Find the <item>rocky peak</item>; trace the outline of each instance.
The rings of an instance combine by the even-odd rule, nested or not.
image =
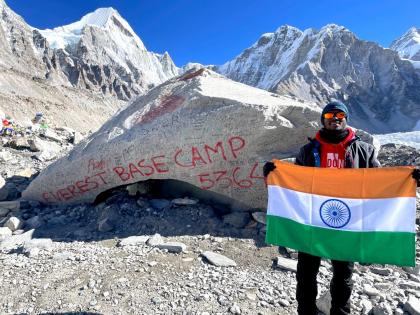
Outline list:
[[[302,31],[286,25],[281,27],[274,33],[263,34],[257,42],[232,60],[216,68],[218,72],[234,80],[271,91],[315,102],[321,106],[332,99],[339,99],[349,104],[353,119],[351,123],[355,126],[375,133],[413,130],[420,116],[420,96],[419,73],[414,63],[400,59],[396,53],[375,43],[361,40],[345,27],[330,23],[319,30],[309,29]]]
[[[399,38],[392,42],[390,48],[391,49],[397,52],[400,56],[402,58],[410,59],[416,61],[420,61],[420,28],[412,27],[403,35]]]
[[[88,32],[87,28],[98,28],[109,34],[111,39],[119,44],[134,44],[139,50],[146,50],[145,46],[125,19],[113,8],[99,8],[93,12],[85,15],[79,21],[63,26],[57,27],[53,29],[39,30],[42,35],[47,38],[52,48],[61,49],[72,48],[79,43],[83,36]]]

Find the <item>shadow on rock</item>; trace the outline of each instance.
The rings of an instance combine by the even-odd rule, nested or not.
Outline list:
[[[81,204],[73,206],[28,204],[14,214],[22,223],[19,229],[29,230],[34,229],[33,238],[50,238],[55,241],[71,242],[76,241],[97,241],[141,235],[153,235],[158,233],[164,237],[211,235],[213,237],[228,237],[248,239],[253,239],[259,248],[264,246],[265,225],[254,220],[253,214],[257,211],[261,214],[261,210],[240,208],[240,203],[212,194],[205,194],[200,190],[176,181],[155,181],[140,182],[127,186],[121,186],[105,192],[99,195],[94,204]]]

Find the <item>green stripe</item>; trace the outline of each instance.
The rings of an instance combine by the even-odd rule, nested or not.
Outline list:
[[[276,216],[267,215],[267,223],[266,242],[270,244],[284,246],[317,256],[337,260],[367,263],[392,264],[402,266],[415,266],[415,234],[407,232],[356,232],[316,227],[299,223],[292,220]]]

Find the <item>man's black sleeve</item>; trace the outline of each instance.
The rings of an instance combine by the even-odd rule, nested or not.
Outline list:
[[[304,147],[302,147],[296,157],[295,162],[296,165],[304,166],[305,155],[305,151]]]

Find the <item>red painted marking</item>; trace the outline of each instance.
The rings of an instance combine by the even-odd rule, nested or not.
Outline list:
[[[259,179],[264,180],[266,179],[262,176],[255,175],[255,173],[259,163],[257,162],[256,162],[253,167],[250,173],[249,178],[254,179]]]
[[[207,164],[206,162],[201,155],[197,147],[192,147],[191,153],[192,159],[192,163],[194,167],[197,166],[197,163],[195,162],[200,161],[201,163],[202,164]]]
[[[142,116],[137,119],[136,123],[140,124],[143,123],[148,123],[165,114],[170,113],[174,111],[178,108],[184,103],[185,99],[184,97],[176,95],[170,95],[164,97],[160,104],[153,108]]]
[[[123,182],[124,182],[130,179],[131,177],[131,175],[130,174],[126,172],[125,168],[121,166],[116,166],[118,167],[114,167],[113,170],[120,178]]]
[[[234,183],[241,188],[249,188],[253,186],[253,184],[251,180],[247,179],[240,180],[236,178],[237,171],[238,172],[240,169],[240,167],[235,167],[233,171],[233,175],[232,175]]]
[[[217,171],[213,173],[216,175],[217,175],[215,181],[216,179],[216,183],[220,183],[220,187],[223,188],[227,188],[231,186],[232,184],[232,179],[228,178],[230,177],[224,176],[227,174],[227,170],[222,170],[224,171]],[[224,185],[222,185],[222,181],[226,181],[228,183]]]
[[[135,164],[131,163],[130,162],[128,166],[129,170],[129,171],[131,178],[134,178],[134,174],[137,173],[138,173],[143,176],[145,175],[137,168]]]
[[[206,153],[209,163],[211,163],[213,162],[210,155],[209,151],[213,152],[214,153],[219,153],[219,149],[220,149],[222,157],[225,161],[227,160],[223,146],[222,141],[218,141],[214,147],[215,148],[213,148],[206,144],[204,145],[204,149]]]
[[[149,176],[153,174],[154,172],[154,168],[150,166],[146,165],[144,165],[145,160],[143,159],[139,161],[137,165],[138,165],[140,169],[141,168],[147,169],[151,172],[146,173],[145,171],[144,174],[145,176]]]
[[[88,162],[88,171],[99,170],[103,170],[105,168],[106,164],[104,160],[97,161],[93,159],[90,159]]]
[[[85,193],[98,188],[100,186],[107,183],[104,177],[106,173],[104,170],[103,172],[97,173],[91,176],[87,176],[82,180],[77,181],[73,184],[71,184],[63,188],[59,188],[54,192],[45,192],[41,195],[46,202],[55,201],[66,201],[72,199],[78,195],[82,195]]]
[[[179,78],[179,81],[186,81],[193,78],[198,76],[202,74],[203,73],[205,69],[203,68],[200,69],[196,71],[191,73],[187,73]]]
[[[177,165],[181,167],[188,168],[194,167],[195,166],[191,163],[192,164],[182,164],[178,159],[179,155],[182,153],[182,149],[178,149],[174,155],[174,161]]]
[[[155,161],[158,159],[165,158],[165,155],[161,155],[159,156],[155,156],[151,158],[151,160],[153,164],[154,167],[158,173],[165,173],[169,172],[169,168],[168,168],[166,163],[161,161]],[[164,167],[166,168],[161,168]]]
[[[208,183],[207,186],[202,185],[200,188],[206,190],[211,189],[215,184],[215,182],[207,177],[208,177],[211,175],[208,173],[197,174],[200,184]]]
[[[244,139],[238,136],[234,136],[234,137],[229,138],[228,141],[231,151],[232,154],[235,159],[237,158],[237,152],[239,152],[245,145],[246,144]]]

